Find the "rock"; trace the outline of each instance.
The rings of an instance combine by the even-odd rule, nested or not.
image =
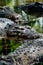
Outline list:
[[[17,7],[20,8],[20,9],[25,11],[27,14],[32,15],[38,17],[42,17],[43,15],[43,3],[42,2],[38,3],[39,2],[32,2],[34,3],[23,5],[25,6],[21,6]]]
[[[2,6],[4,7],[0,7],[0,18],[7,18],[13,21],[18,24],[22,23],[21,24],[27,23],[26,22],[22,17],[22,16],[14,11],[13,8],[10,8],[6,6]]]
[[[9,65],[34,65],[35,63],[39,63],[41,61],[40,58],[42,58],[43,57],[43,39],[34,39],[34,40],[30,40],[30,42],[29,42],[29,40],[28,41],[29,43],[26,43],[24,42],[24,44],[15,50],[15,52],[12,53],[12,54],[11,53],[6,56],[2,60],[0,60],[0,62],[6,64],[6,65],[9,64]],[[40,43],[40,42],[42,42]],[[30,44],[29,44],[30,43]],[[39,60],[40,60],[40,61]]]

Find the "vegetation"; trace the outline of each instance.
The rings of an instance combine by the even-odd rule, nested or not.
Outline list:
[[[43,62],[38,63],[34,64],[35,65],[43,65]]]
[[[13,52],[13,51],[17,49],[15,48],[17,48],[22,44],[14,40],[5,39],[7,40],[2,39],[1,41],[0,39],[0,54],[4,54],[5,55],[9,53],[9,52]]]

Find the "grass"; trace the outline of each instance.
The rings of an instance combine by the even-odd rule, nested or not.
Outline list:
[[[2,44],[2,40],[0,40],[0,51],[1,55],[2,53],[6,55],[7,54],[11,52],[14,52],[16,49],[17,48],[22,45],[21,44],[21,43],[16,42],[18,41],[12,40],[6,40],[4,44]],[[3,46],[4,46],[4,47],[3,48]]]
[[[13,40],[9,41],[11,42],[11,51],[12,53],[15,49],[16,51],[16,47],[17,48],[22,44],[20,43],[19,43]]]

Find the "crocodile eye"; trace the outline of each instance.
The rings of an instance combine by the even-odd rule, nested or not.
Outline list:
[[[7,27],[4,28],[7,29]]]
[[[19,28],[22,30],[24,30],[24,28]]]
[[[18,20],[18,17],[15,19]]]

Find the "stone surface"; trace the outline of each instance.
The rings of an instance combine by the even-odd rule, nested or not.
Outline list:
[[[10,53],[6,56],[5,56],[2,58],[0,58],[0,63],[2,64],[3,63],[7,65],[35,65],[33,64],[38,63],[40,58],[43,57],[43,38],[37,38],[39,39],[29,40],[25,40],[23,45],[22,43],[22,46],[21,46],[15,50],[15,52]]]

